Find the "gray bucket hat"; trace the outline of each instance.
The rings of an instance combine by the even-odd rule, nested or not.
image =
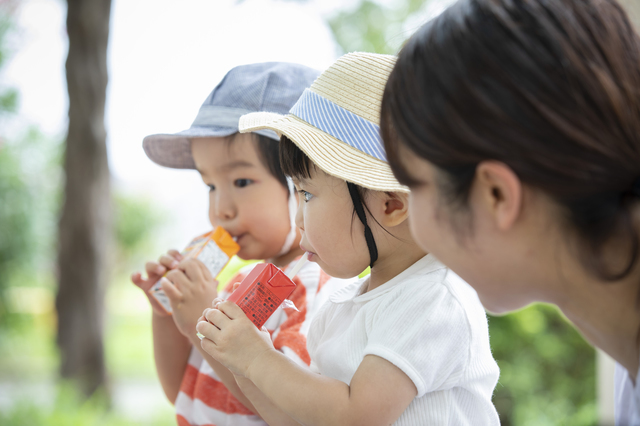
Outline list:
[[[153,162],[166,167],[185,169],[195,169],[195,165],[191,152],[189,139],[200,137],[225,137],[238,132],[239,118],[244,114],[263,111],[286,114],[296,102],[306,88],[319,76],[320,72],[311,68],[293,63],[270,62],[238,66],[230,70],[205,100],[190,128],[174,134],[156,134],[145,137],[143,141],[144,151]],[[254,132],[279,141],[279,137],[274,131],[265,129]]]

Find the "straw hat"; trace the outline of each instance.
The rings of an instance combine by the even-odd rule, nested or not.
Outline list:
[[[340,58],[317,78],[310,88],[305,90],[297,102],[286,115],[269,112],[259,112],[243,115],[239,122],[239,131],[243,133],[267,129],[289,137],[320,169],[331,175],[372,190],[384,191],[409,192],[408,188],[398,183],[388,164],[379,131],[380,110],[385,84],[395,64],[396,56],[357,52],[346,54]]]

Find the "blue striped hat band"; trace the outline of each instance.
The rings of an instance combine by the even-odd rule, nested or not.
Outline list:
[[[386,162],[386,156],[380,135],[379,126],[343,108],[309,89],[305,89],[301,97],[291,109],[290,113],[356,149],[368,154],[377,159]]]

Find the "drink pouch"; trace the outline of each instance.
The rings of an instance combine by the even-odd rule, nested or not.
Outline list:
[[[204,234],[193,239],[181,253],[186,258],[195,258],[201,261],[211,273],[212,277],[216,278],[228,263],[233,256],[239,251],[240,247],[226,231],[221,227],[217,227],[212,231]],[[167,313],[171,314],[172,310],[169,300],[162,288],[161,283],[161,279],[150,288],[149,292],[159,303]]]
[[[277,308],[284,303],[289,296],[296,288],[296,284],[275,265],[269,263],[257,264],[231,295],[226,299],[237,304],[244,312],[251,321],[260,329]]]

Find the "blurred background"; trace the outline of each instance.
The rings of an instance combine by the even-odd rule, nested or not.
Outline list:
[[[149,307],[145,297],[127,278],[169,248],[182,248],[191,238],[207,230],[207,189],[195,171],[164,170],[147,159],[140,144],[145,135],[187,129],[206,96],[231,67],[256,61],[291,61],[323,69],[345,52],[358,50],[394,54],[418,27],[441,12],[453,0],[215,0],[0,0],[0,425],[175,425],[173,412],[158,383],[153,362]],[[502,373],[493,398],[503,425],[606,425],[611,414],[607,410],[609,363],[595,352],[552,306],[536,305],[504,317],[490,317],[491,344]],[[640,20],[640,1],[624,0],[636,22]],[[597,381],[596,364],[604,377]],[[598,385],[602,393],[598,411]]]

